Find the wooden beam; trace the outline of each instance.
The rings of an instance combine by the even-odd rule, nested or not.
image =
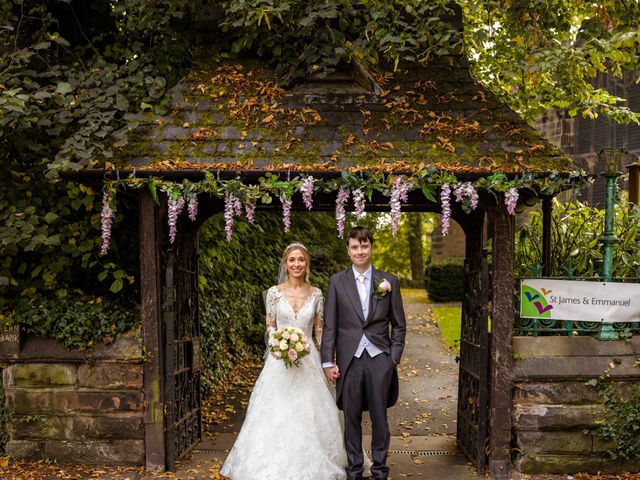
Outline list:
[[[492,266],[491,331],[490,354],[490,390],[489,469],[493,479],[506,480],[510,478],[511,461],[510,456],[512,396],[512,341],[514,314],[514,261],[515,239],[515,216],[509,215],[503,201],[499,201],[492,207],[493,231]]]
[[[163,364],[164,348],[161,326],[162,287],[161,282],[160,248],[162,231],[159,210],[149,192],[145,190],[140,193],[139,223],[141,302],[142,329],[143,341],[148,357],[144,363],[145,415],[144,419],[145,437],[145,463],[147,471],[165,471],[165,437]]]

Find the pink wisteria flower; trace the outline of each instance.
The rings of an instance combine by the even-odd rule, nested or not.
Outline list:
[[[408,194],[413,185],[413,181],[407,181],[404,176],[398,176],[393,183],[391,193],[390,203],[391,213],[391,222],[393,235],[396,235],[398,231],[398,225],[401,212],[401,205],[408,200]]]
[[[256,203],[252,201],[249,201],[249,202],[245,204],[245,216],[249,223],[253,224],[254,222],[254,216],[256,207]]]
[[[115,213],[111,205],[112,195],[111,197],[111,192],[104,191],[103,197],[101,215],[101,221],[102,243],[100,254],[105,255],[109,248],[111,235],[111,231]]]
[[[233,230],[234,216],[239,216],[242,212],[242,205],[240,201],[236,195],[232,192],[226,192],[225,197],[224,217],[225,219],[225,228],[226,238],[227,242],[231,242],[233,234]]]
[[[198,201],[197,194],[191,192],[188,196],[188,200],[187,204],[188,208],[188,214],[189,218],[191,221],[195,221],[197,217],[198,207]]]
[[[174,244],[177,233],[177,220],[179,215],[182,211],[184,207],[185,203],[184,197],[180,196],[175,199],[170,196],[168,200],[168,217],[169,235],[170,243]]]
[[[307,209],[311,210],[313,206],[313,200],[314,182],[315,180],[313,176],[309,176],[304,179],[301,189],[303,201]]]
[[[448,183],[445,183],[441,186],[440,197],[442,209],[442,222],[441,227],[442,235],[446,236],[448,233],[450,225],[451,211],[450,203],[451,189]]]
[[[364,192],[358,188],[352,192],[352,194],[355,210],[355,215],[357,220],[362,220],[365,216],[365,207],[366,203],[365,196]]]
[[[467,213],[477,208],[479,200],[479,196],[475,187],[471,182],[467,182],[463,183],[460,183],[455,186],[453,190],[454,195],[457,202],[462,204],[462,207]]]
[[[289,233],[291,224],[291,218],[292,198],[288,196],[285,192],[280,195],[283,211],[283,215],[284,231]]]
[[[336,213],[337,229],[339,238],[343,238],[346,218],[346,213],[345,206],[349,198],[349,191],[345,186],[340,186],[336,199]]]
[[[519,193],[516,187],[511,187],[505,194],[505,203],[507,210],[510,215],[515,215],[516,211],[516,208],[519,196]]]

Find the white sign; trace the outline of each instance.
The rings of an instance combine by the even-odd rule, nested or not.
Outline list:
[[[640,322],[640,283],[621,283],[569,280],[521,279],[521,298],[520,307],[521,317],[526,318],[613,323],[622,322]]]

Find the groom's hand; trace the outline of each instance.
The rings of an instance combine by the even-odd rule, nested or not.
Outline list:
[[[329,381],[334,382],[340,377],[340,374],[339,369],[337,365],[335,365],[331,367],[327,367],[323,368],[325,376]]]

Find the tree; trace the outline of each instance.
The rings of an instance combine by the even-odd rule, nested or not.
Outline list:
[[[250,52],[273,62],[289,79],[312,73],[327,73],[354,59],[371,69],[401,68],[408,63],[418,62],[427,64],[442,55],[467,54],[476,79],[524,117],[530,119],[550,108],[566,110],[569,115],[606,116],[622,122],[638,120],[637,112],[631,112],[625,101],[595,87],[590,83],[598,73],[620,76],[626,70],[634,71],[638,65],[640,5],[637,1],[609,0],[598,2],[511,0],[459,0],[464,24],[464,35],[458,30],[455,19],[460,12],[453,2],[446,1],[426,2],[418,0],[371,1],[326,0],[321,2],[305,2],[289,0],[263,0],[256,2],[229,0],[220,4],[227,12],[223,26],[231,35],[233,52]]]

